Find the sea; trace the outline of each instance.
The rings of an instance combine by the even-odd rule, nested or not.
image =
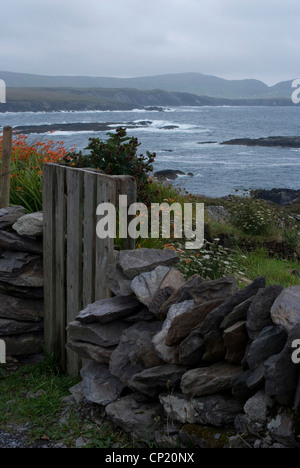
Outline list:
[[[132,125],[134,128],[128,130],[128,135],[137,137],[140,143],[139,152],[144,154],[148,151],[157,153],[154,170],[174,169],[184,172],[174,183],[183,190],[195,194],[202,194],[208,197],[222,197],[233,193],[237,190],[283,188],[300,189],[300,149],[236,146],[220,145],[224,141],[237,138],[256,138],[274,136],[300,136],[300,105],[292,107],[187,107],[165,108],[151,110],[113,111],[10,113],[0,114],[0,127],[7,125],[14,127],[25,125],[37,125],[71,123],[108,123],[112,133],[119,126]],[[75,131],[57,131],[53,133],[30,134],[30,139],[63,141],[68,149],[75,145],[78,150],[85,150],[91,137],[98,137],[106,141],[108,132]]]

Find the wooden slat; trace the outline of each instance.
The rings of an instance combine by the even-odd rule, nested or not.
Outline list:
[[[110,297],[111,293],[108,288],[106,278],[107,265],[113,255],[114,247],[114,239],[100,239],[96,236],[96,254],[95,258],[96,262],[95,277],[95,300]],[[113,177],[102,176],[100,173],[97,177],[97,206],[102,203],[111,203],[116,206],[117,181]]]
[[[97,196],[97,175],[90,172],[84,171],[84,219],[83,226],[84,230],[83,237],[83,307],[87,306],[95,301],[95,260],[96,238],[96,218]]]
[[[66,311],[66,197],[65,193],[66,177],[66,168],[62,166],[57,166],[55,169],[56,174],[55,195],[55,250],[52,255],[55,255],[55,266],[56,292],[55,297],[56,319],[55,327],[57,336],[59,343],[58,347],[60,351],[60,362],[63,369],[66,370],[66,326],[67,326],[65,309]]]
[[[117,204],[119,204],[119,195],[127,195],[127,199],[128,207],[133,204],[137,202],[137,186],[136,182],[134,178],[129,176],[115,176],[117,180],[117,192],[116,194]],[[127,238],[123,240],[123,250],[135,250],[135,240],[127,236]],[[135,216],[129,216],[127,222],[128,225],[132,219],[133,220]]]
[[[12,146],[12,128],[7,126],[3,128],[2,156],[1,182],[1,191],[0,204],[0,208],[5,208],[9,206],[10,196],[10,182],[11,168]]]
[[[55,247],[55,218],[54,209],[55,205],[54,192],[55,175],[56,173],[55,168],[48,164],[44,166],[43,177],[43,228],[44,232],[43,239],[43,244],[44,286],[44,307],[45,311],[44,324],[44,330],[45,348],[50,353],[57,353],[59,352],[55,327],[56,321],[56,308],[55,304],[56,288],[55,257],[53,254]]]
[[[67,312],[66,316],[67,324],[74,320],[82,309],[83,304],[82,299],[82,273],[83,251],[82,241],[83,227],[83,172],[74,170],[68,168],[66,179],[67,187],[67,274],[66,278],[67,296],[67,305],[66,303]],[[68,349],[67,352],[67,367],[69,375],[77,375],[81,367],[81,360],[76,353]]]

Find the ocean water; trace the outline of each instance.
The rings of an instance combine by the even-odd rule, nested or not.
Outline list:
[[[98,122],[109,123],[113,132],[116,127],[133,122],[136,128],[128,130],[128,135],[137,137],[141,143],[140,153],[148,151],[157,153],[154,170],[177,169],[187,174],[191,172],[194,176],[180,176],[175,184],[192,193],[210,196],[225,196],[237,190],[256,188],[272,189],[277,187],[296,189],[300,189],[300,149],[235,146],[226,146],[219,144],[223,141],[235,138],[255,138],[273,136],[287,136],[300,135],[300,106],[293,107],[191,107],[169,108],[162,111],[135,110],[131,111],[119,111],[36,113],[12,113],[0,114],[0,126],[9,125],[14,127],[22,125],[36,125],[62,123],[90,123]],[[30,135],[30,139],[52,139],[65,142],[67,149],[75,144],[78,150],[86,148],[90,137],[107,138],[106,132],[90,132],[86,131],[72,132],[59,131],[52,134]],[[171,129],[164,128],[169,126],[176,127]],[[143,124],[147,120],[147,127]]]

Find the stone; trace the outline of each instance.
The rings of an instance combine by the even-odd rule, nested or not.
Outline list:
[[[242,290],[240,290],[230,298],[228,299],[216,309],[209,314],[205,320],[199,327],[195,328],[194,333],[199,335],[203,337],[211,331],[219,328],[225,317],[231,313],[235,307],[247,300],[257,293],[260,289],[265,287],[266,283],[266,279],[263,277],[258,277],[253,283]]]
[[[181,394],[174,394],[170,395],[160,395],[159,399],[163,407],[168,419],[177,421],[183,424],[188,424],[210,425],[220,427],[228,425],[234,422],[235,417],[242,411],[243,405],[229,396],[218,394],[190,400],[186,400]]]
[[[105,299],[99,300],[83,309],[77,317],[76,320],[82,323],[91,323],[95,322],[103,324],[118,320],[134,315],[138,312],[141,307],[140,303],[135,297],[131,296],[125,297],[116,297]]]
[[[120,251],[119,260],[119,265],[124,274],[130,279],[133,280],[137,276],[143,273],[149,272],[153,270],[157,267],[162,265],[165,266],[172,266],[180,261],[179,255],[175,252],[171,250],[146,249],[142,249],[132,250],[124,250]]]
[[[80,356],[88,360],[92,360],[99,364],[109,364],[111,356],[115,348],[106,348],[92,344],[79,341],[68,341],[67,346],[69,348],[76,352]]]
[[[205,363],[215,363],[224,360],[226,353],[226,349],[224,343],[223,333],[219,330],[215,330],[205,336],[203,340],[203,344],[205,348],[205,352],[201,360]]]
[[[121,395],[125,387],[117,378],[113,377],[109,371],[108,366],[98,364],[92,361],[90,361],[81,371],[82,385],[83,393],[87,401],[104,406],[116,401]]]
[[[211,220],[218,223],[227,224],[230,219],[230,214],[228,210],[222,206],[207,206],[206,208],[206,212],[207,212]]]
[[[80,341],[85,342],[103,347],[112,347],[118,345],[123,332],[129,327],[129,324],[120,321],[101,324],[97,323],[90,323],[84,324],[75,321],[71,322],[67,328],[68,340],[71,341]]]
[[[256,340],[252,342],[248,353],[246,357],[248,365],[250,369],[254,370],[262,364],[269,358],[274,355],[280,353],[283,349],[286,343],[287,339],[287,335],[285,331],[280,327],[271,326],[264,329]]]
[[[38,254],[43,255],[43,245],[41,241],[37,241],[35,238],[29,237],[19,236],[18,234],[12,233],[5,231],[0,231],[0,249],[5,250],[24,252],[29,253]]]
[[[173,321],[166,337],[166,342],[165,340],[167,346],[175,346],[180,344],[191,332],[196,326],[203,322],[208,314],[222,303],[224,299],[218,300],[210,301],[198,306],[195,306],[192,310],[188,311],[184,314],[177,317]]]
[[[273,325],[271,314],[271,309],[274,303],[277,298],[281,293],[284,287],[281,286],[271,286],[267,288],[262,289],[258,292],[251,305],[248,312],[247,321],[247,328],[249,337],[253,340],[257,338],[263,329],[269,326]]]
[[[26,333],[35,332],[43,330],[44,326],[42,322],[24,322],[7,319],[0,318],[0,336],[19,335],[25,334]]]
[[[252,374],[252,371],[249,371],[249,370],[237,375],[233,377],[231,382],[232,392],[233,397],[239,400],[243,401],[247,401],[253,395],[253,391],[248,388],[247,385],[247,381]]]
[[[176,347],[177,353],[177,359],[179,364],[183,366],[194,367],[200,367],[205,351],[204,339],[203,339],[196,335],[191,335],[181,342],[178,349]]]
[[[82,382],[79,383],[69,389],[69,391],[73,397],[77,404],[79,404],[84,401],[83,387]]]
[[[183,394],[191,396],[193,398],[197,396],[204,396],[226,391],[231,389],[231,381],[234,376],[241,373],[241,368],[237,366],[233,366],[223,363],[215,364],[207,368],[194,369],[187,372],[182,378],[181,387]]]
[[[225,329],[229,328],[236,323],[240,321],[246,321],[247,319],[247,315],[249,308],[253,301],[255,296],[253,296],[242,303],[235,307],[231,313],[225,317],[225,318],[221,324],[220,328]]]
[[[3,251],[1,255],[0,260],[0,282],[9,284],[16,287],[35,288],[43,288],[43,277],[42,260],[41,256],[20,252]]]
[[[270,435],[271,435],[272,439],[289,447],[294,448],[300,448],[300,443],[296,441],[295,436],[295,430],[296,428],[295,421],[291,415],[289,414],[287,410],[283,410],[281,414],[277,414],[277,416],[272,419],[267,426]]]
[[[171,392],[178,387],[179,387],[183,374],[185,374],[187,370],[186,368],[173,365],[164,365],[142,371],[141,373],[135,375],[129,382],[129,386],[132,390],[137,391],[151,398],[156,398],[160,394],[164,392]]]
[[[271,312],[272,319],[274,323],[281,326],[288,332],[296,325],[300,323],[300,286],[294,286],[284,290],[276,300],[272,307]]]
[[[246,327],[246,322],[242,321],[238,322],[226,330],[224,332],[224,344],[226,349],[226,353],[225,360],[230,364],[240,364],[245,355],[246,350],[248,342],[248,337]]]
[[[236,293],[237,288],[236,283],[236,279],[233,277],[228,277],[213,281],[204,281],[197,275],[195,275],[170,297],[168,301],[163,305],[159,312],[159,318],[163,317],[174,303],[182,302],[185,300],[194,300],[196,305],[199,306],[211,301],[219,300],[222,302]]]
[[[151,312],[145,307],[139,312],[135,315],[124,318],[123,321],[130,324],[134,324],[140,322],[146,322],[144,321],[150,322],[156,320],[158,320],[157,319],[156,315]]]
[[[0,340],[4,341],[6,345],[6,350],[7,356],[21,356],[37,354],[43,351],[43,334],[39,332],[34,333],[29,333],[21,335],[9,336],[4,337],[0,336]]]
[[[194,307],[194,301],[190,300],[178,304],[174,304],[170,309],[161,331],[156,335],[154,337],[152,342],[159,357],[164,361],[171,364],[178,364],[178,352],[176,348],[167,346],[165,342],[170,328],[175,318],[179,316],[184,314],[189,311]]]
[[[126,330],[122,335],[118,346],[112,354],[110,362],[110,372],[126,385],[132,377],[146,369],[159,366],[163,364],[156,353],[152,341],[153,336],[160,330],[162,326],[161,322],[152,322],[148,323],[144,322],[139,322]]]
[[[237,434],[244,436],[247,436],[249,432],[248,431],[248,426],[249,418],[244,414],[240,414],[236,416],[234,423],[235,430]]]
[[[20,218],[14,223],[12,227],[19,235],[28,236],[43,236],[43,212],[36,212],[38,213],[33,213],[25,215]]]
[[[294,404],[295,394],[297,388],[299,373],[299,366],[292,361],[292,345],[294,341],[300,339],[300,324],[298,324],[289,333],[286,345],[281,353],[271,357],[264,363],[265,371],[265,381],[266,379],[265,390],[267,395],[275,398],[280,404],[288,406]]]
[[[111,404],[106,407],[106,414],[112,421],[135,439],[146,442],[148,444],[155,441],[153,434],[161,428],[162,409],[160,403],[149,402],[139,403],[131,396],[127,396]]]
[[[144,273],[140,275],[135,277],[131,283],[131,288],[137,298],[141,303],[145,305],[151,310],[150,306],[164,279],[170,271],[170,267],[159,266],[150,272]]]
[[[108,263],[107,272],[107,285],[111,292],[116,296],[128,296],[132,295],[131,285],[131,281],[122,271],[119,266],[119,260],[120,252],[114,251],[114,258]]]
[[[175,268],[172,267],[163,280],[159,288],[156,292],[149,306],[150,311],[154,313],[157,317],[159,315],[159,311],[161,307],[172,294],[177,290],[185,283],[185,279],[181,272]]]
[[[265,394],[264,390],[261,390],[248,400],[244,406],[244,410],[249,419],[255,422],[262,424],[266,424],[267,420],[270,410],[273,406],[273,400]]]
[[[188,300],[192,300],[192,292],[198,289],[199,286],[204,282],[202,278],[198,275],[194,275],[176,291],[172,294],[168,300],[162,305],[157,315],[161,320],[165,320],[166,317],[171,306],[175,304],[184,302]]]
[[[25,215],[25,211],[24,207],[20,206],[12,206],[1,210],[0,215],[0,230],[4,230],[12,227],[13,224],[20,218]]]
[[[196,424],[198,419],[193,404],[193,400],[187,400],[183,395],[179,393],[173,394],[163,394],[158,397],[162,406],[167,417],[171,421],[177,421],[183,424]]]
[[[248,378],[246,382],[246,385],[249,390],[254,392],[264,387],[265,383],[265,367],[263,363],[262,365],[258,367],[253,371],[251,371],[251,373]]]
[[[3,318],[22,321],[25,322],[39,322],[42,320],[44,313],[44,305],[42,300],[38,300],[22,299],[4,294],[0,294],[0,317]]]

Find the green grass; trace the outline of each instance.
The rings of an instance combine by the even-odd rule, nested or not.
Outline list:
[[[236,261],[244,268],[246,277],[250,279],[254,279],[262,275],[266,277],[268,285],[280,284],[286,287],[300,285],[300,278],[292,274],[292,270],[300,270],[299,262],[295,262],[279,258],[270,258],[266,250],[262,248],[249,253],[241,252],[236,253]]]
[[[137,447],[137,443],[115,426],[108,422],[98,425],[90,421],[83,420],[74,408],[70,410],[66,421],[61,422],[64,405],[63,398],[70,395],[69,390],[76,382],[65,375],[61,374],[53,363],[49,364],[46,357],[46,362],[31,366],[24,366],[12,371],[9,366],[0,365],[0,429],[12,432],[18,427],[28,425],[28,429],[25,435],[29,445],[38,440],[44,439],[54,444],[61,443],[70,448],[75,447],[77,438],[81,437],[88,442],[87,448],[108,448],[117,443],[122,447]]]

